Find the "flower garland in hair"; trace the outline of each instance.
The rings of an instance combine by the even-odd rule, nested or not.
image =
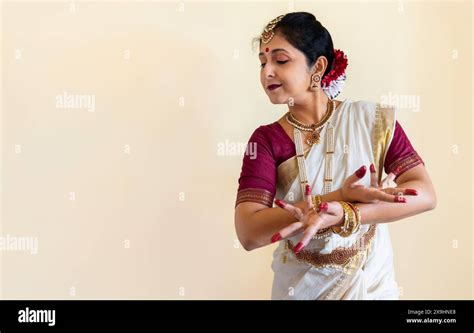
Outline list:
[[[345,70],[346,70],[348,64],[348,60],[346,56],[342,50],[334,49],[334,57],[332,70],[322,79],[322,88],[324,92],[330,99],[334,99],[342,91],[346,78]]]

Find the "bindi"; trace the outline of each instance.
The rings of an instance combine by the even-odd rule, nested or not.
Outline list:
[[[265,50],[265,52],[269,52],[269,48],[267,47]]]

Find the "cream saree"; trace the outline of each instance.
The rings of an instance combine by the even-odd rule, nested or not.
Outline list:
[[[302,238],[302,233],[280,242],[273,254],[272,268],[274,275],[271,299],[276,300],[305,300],[398,299],[398,288],[394,274],[392,247],[387,223],[369,225],[364,223],[358,232],[348,237],[342,237],[331,232],[323,235],[321,239],[313,239],[297,257],[291,250],[291,244],[295,244]],[[382,176],[385,156],[393,136],[396,117],[395,108],[382,108],[380,104],[367,101],[352,101],[346,98],[333,113],[321,132],[321,142],[304,151],[307,178],[313,190],[312,195],[322,194],[324,181],[326,158],[326,131],[330,130],[334,131],[334,153],[332,159],[333,179],[330,191],[339,189],[345,179],[353,173],[362,165],[368,166],[374,162],[380,182]],[[276,197],[291,203],[303,200],[303,195],[298,165],[295,156],[279,165]],[[360,183],[370,187],[370,177],[367,173]]]

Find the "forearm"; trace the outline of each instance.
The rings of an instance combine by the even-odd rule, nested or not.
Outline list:
[[[419,195],[413,196],[406,196],[407,199],[406,203],[395,203],[380,201],[373,203],[355,203],[361,212],[362,224],[385,223],[397,221],[430,210],[434,208],[434,201],[431,193],[431,188],[422,181],[414,180],[399,184],[398,187],[417,189]]]
[[[274,208],[269,208],[258,211],[252,214],[246,226],[248,226],[246,233],[253,236],[247,238],[252,240],[247,246],[249,250],[251,250],[271,244],[271,237],[276,233],[287,226],[297,221],[296,217],[286,210],[276,207]],[[341,200],[339,190],[322,195],[322,201],[334,201]],[[292,204],[297,207],[303,210],[306,204],[303,200]]]
[[[295,217],[290,213],[282,208],[275,207],[273,208],[268,208],[257,211],[250,216],[245,224],[246,225],[245,232],[248,236],[244,238],[247,239],[247,245],[245,246],[247,250],[252,250],[271,244],[271,237],[280,230],[284,228],[292,223],[297,221]]]

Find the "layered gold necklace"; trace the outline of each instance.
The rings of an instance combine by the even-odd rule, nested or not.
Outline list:
[[[297,120],[291,112],[287,112],[286,117],[286,121],[294,127],[302,131],[309,132],[311,133],[306,137],[306,142],[310,147],[314,144],[318,144],[320,141],[320,133],[327,121],[331,116],[334,110],[334,105],[330,99],[328,99],[327,107],[327,111],[323,117],[319,122],[309,125],[301,122]]]

